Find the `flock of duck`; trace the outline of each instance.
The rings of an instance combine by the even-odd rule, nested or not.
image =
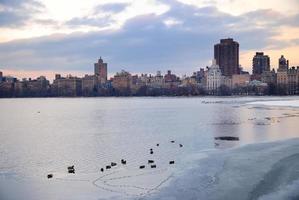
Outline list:
[[[100,171],[103,172],[112,168],[113,167],[117,166],[117,164],[116,162],[112,162],[108,165],[105,165],[107,166],[101,168]],[[74,165],[66,167],[69,174],[75,174],[75,167]],[[148,164],[150,168],[157,168],[157,165],[156,165],[154,160],[148,160],[147,164]],[[126,165],[127,163],[128,162],[124,159],[121,159],[120,163],[122,164],[120,165]],[[141,165],[140,164],[139,169],[145,169],[146,167],[146,165]],[[53,178],[54,175],[52,174],[48,174],[47,177],[49,179]],[[170,160],[169,163],[169,165],[171,165],[175,164],[175,162],[174,160]],[[149,154],[154,154],[153,148],[150,148]],[[181,148],[184,146],[181,144],[179,144],[179,147]],[[172,143],[175,143],[175,141],[173,140],[169,141]],[[156,145],[157,147],[161,144],[157,143]]]

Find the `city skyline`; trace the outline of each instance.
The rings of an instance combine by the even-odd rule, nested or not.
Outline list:
[[[192,74],[199,72],[202,70],[208,70],[209,67],[214,65],[214,58],[216,63],[220,67],[222,75],[230,77],[234,74],[242,74],[247,73],[252,75],[252,79],[260,80],[261,79],[260,75],[265,71],[270,71],[272,70],[279,71],[281,64],[281,59],[284,58],[284,55],[280,55],[279,59],[275,62],[277,67],[273,67],[270,61],[270,57],[261,51],[257,51],[251,59],[252,64],[251,69],[243,68],[238,62],[240,56],[239,47],[239,43],[232,38],[221,38],[218,43],[214,44],[214,53],[213,57],[210,61],[210,63],[205,66],[197,68],[196,70],[187,72],[180,74],[175,73],[176,76],[182,78],[192,76]],[[140,76],[144,75],[155,76],[156,73],[164,74],[159,68],[155,71],[147,72],[133,72],[129,70],[131,69],[122,68],[117,72],[109,72],[108,67],[108,63],[104,63],[101,55],[100,57],[94,65],[94,75],[101,76],[104,82],[110,80],[112,80],[115,75],[122,71],[126,71],[133,75]],[[5,76],[19,79],[20,80],[33,79],[41,77],[45,77],[52,81],[56,79],[57,75],[61,76],[72,77],[80,77],[89,76],[92,72],[90,69],[87,73],[83,72],[73,74],[69,71],[63,72],[58,71],[54,72],[52,76],[48,76],[44,74],[36,74],[36,76],[24,76],[24,74],[20,74],[20,76],[7,73],[6,74],[6,70],[0,71],[2,75],[5,74]],[[265,64],[264,62],[266,61],[260,60],[261,56],[267,58],[268,60]],[[165,71],[165,75],[169,73],[173,69],[169,68]],[[287,59],[288,67],[299,67],[294,65],[289,65],[289,61]],[[226,69],[220,64],[224,63]],[[221,45],[224,45],[221,50],[219,49]],[[261,71],[257,73],[257,68]],[[266,67],[266,70],[261,68]],[[227,52],[227,47],[229,49]],[[238,45],[235,47],[234,45]],[[230,71],[230,73],[227,72]]]
[[[63,11],[68,1],[40,1],[28,0],[22,1],[0,1],[0,15],[3,16],[0,25],[0,69],[6,74],[14,75],[18,77],[36,77],[42,74],[52,79],[56,72],[63,74],[72,74],[80,76],[90,72],[90,60],[96,60],[101,55],[109,61],[110,77],[122,69],[128,69],[133,73],[145,73],[154,72],[158,70],[165,71],[169,69],[180,75],[198,70],[202,67],[209,66],[213,57],[213,45],[219,42],[219,38],[226,38],[231,37],[240,43],[240,63],[244,69],[251,72],[252,64],[252,58],[256,52],[262,51],[274,61],[279,59],[280,55],[285,55],[290,61],[290,66],[299,66],[299,59],[296,53],[299,49],[299,38],[298,17],[299,10],[298,1],[292,0],[271,2],[267,0],[257,2],[239,1],[177,1],[172,0],[162,1],[100,1],[91,0],[84,3],[75,3],[68,7],[68,12]],[[271,68],[277,68],[277,62],[271,62]]]
[[[112,80],[115,75],[123,71],[128,72],[133,75],[140,76],[145,75],[154,76],[159,73],[166,75],[170,72],[168,71],[175,72],[170,68],[166,69],[168,70],[162,71],[158,68],[156,71],[146,72],[133,72],[129,69],[123,68],[116,72],[109,72],[108,67],[108,63],[104,63],[101,55],[93,65],[94,70],[92,70],[92,64],[90,64],[90,68],[88,72],[81,72],[73,74],[68,71],[63,72],[59,71],[52,71],[53,75],[49,77],[44,74],[36,74],[36,76],[24,76],[24,74],[20,74],[20,76],[13,74],[6,73],[6,70],[1,70],[0,68],[1,75],[18,79],[19,80],[35,79],[41,77],[45,77],[52,82],[55,80],[57,75],[68,77],[82,77],[93,74],[98,75],[104,76],[103,80],[107,81]],[[238,73],[233,73],[230,75],[224,74],[222,71],[221,74],[228,77],[234,74],[240,74],[244,73],[252,75],[253,79],[256,79],[254,60],[255,60],[257,55],[262,55],[268,57],[269,60],[271,58],[263,52],[259,51],[260,52],[255,52],[251,59],[252,65],[250,69],[245,69],[240,65],[241,68],[239,69]],[[194,73],[198,72],[202,70],[208,70],[211,66],[215,65],[214,60],[217,62],[217,59],[213,58],[211,58],[209,63],[205,66],[199,67],[193,71],[189,71],[181,74],[175,73],[176,76],[182,78],[188,77],[194,75]],[[281,58],[284,58],[284,55],[280,55],[279,59],[273,61],[277,67],[273,67],[272,63],[269,68],[264,71],[273,71],[271,70],[279,71],[280,67],[280,62]],[[297,67],[299,66],[289,64],[289,60],[287,60],[288,64],[288,67]],[[104,72],[99,72],[104,66]],[[227,38],[225,39],[220,39],[222,40],[233,39],[231,38]],[[39,73],[39,71],[36,72]]]
[[[133,74],[123,69],[108,79],[108,63],[104,61],[101,56],[94,64],[94,73],[78,77],[70,74],[66,76],[57,73],[52,83],[44,76],[40,76],[35,79],[29,78],[18,79],[4,74],[0,70],[0,97],[31,97],[80,96],[160,96],[168,95],[181,96],[212,95],[297,95],[299,92],[299,66],[289,66],[289,61],[282,54],[278,61],[278,67],[277,71],[270,68],[270,57],[261,52],[256,52],[256,54],[252,59],[252,75],[240,67],[239,63],[239,43],[232,38],[220,39],[220,43],[214,44],[214,57],[211,65],[194,72],[191,76],[182,76],[181,78],[169,70],[164,76],[159,69],[155,74],[151,73]]]

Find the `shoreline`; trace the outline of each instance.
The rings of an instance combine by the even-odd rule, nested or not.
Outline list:
[[[94,98],[223,98],[227,99],[232,98],[294,98],[298,97],[299,99],[299,95],[284,95],[286,96],[278,95],[264,95],[260,96],[252,95],[234,95],[224,96],[204,95],[180,95],[176,96],[172,95],[163,95],[159,96],[53,96],[41,97],[35,96],[37,97],[32,96],[28,97],[0,97],[0,101],[2,99],[39,99],[66,98],[72,99],[81,98],[87,98],[85,99]]]

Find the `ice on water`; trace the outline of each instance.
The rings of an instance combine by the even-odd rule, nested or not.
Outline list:
[[[185,171],[183,175],[179,176],[166,187],[161,189],[157,194],[147,198],[150,199],[205,199],[209,200],[228,199],[244,200],[249,199],[295,199],[299,197],[299,139],[294,139],[280,142],[253,144],[240,148],[218,152],[211,153],[209,157],[201,160],[194,160],[193,167]]]

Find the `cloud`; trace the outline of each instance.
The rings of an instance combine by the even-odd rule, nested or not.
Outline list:
[[[34,0],[0,0],[0,6],[3,8],[18,9],[22,9],[26,8],[31,7],[32,10],[40,9],[44,8],[44,6],[41,2]]]
[[[26,14],[20,14],[15,12],[9,11],[1,11],[0,14],[0,27],[15,27],[19,26],[24,25],[25,21],[30,17]]]
[[[250,21],[253,23],[255,23],[263,25],[272,26],[268,28],[270,28],[282,26],[291,26],[298,27],[299,25],[299,13],[290,15],[286,15],[286,14],[275,11],[271,9],[262,9],[253,11],[243,14],[242,17],[245,18],[248,22]]]
[[[154,72],[157,70],[164,70],[171,69],[178,73],[190,73],[200,67],[206,67],[213,56],[213,45],[218,42],[220,38],[232,37],[239,42],[241,51],[255,51],[269,47],[276,43],[272,38],[280,33],[275,29],[273,29],[274,24],[268,23],[261,25],[249,20],[252,14],[248,13],[239,16],[235,16],[219,11],[216,7],[210,6],[201,8],[169,0],[164,1],[170,7],[168,11],[160,15],[152,14],[137,16],[126,21],[124,25],[119,29],[115,30],[108,30],[84,33],[75,33],[67,35],[54,35],[37,38],[16,41],[0,44],[0,65],[10,69],[22,69],[35,70],[39,69],[54,70],[79,70],[92,72],[92,64],[101,56],[109,63],[109,72],[115,72],[124,69],[134,72]],[[95,19],[86,18],[74,20],[71,24],[92,24],[100,27],[102,23],[110,23],[109,20],[101,22]],[[266,20],[269,13],[262,15],[264,11],[256,11],[261,12],[260,16]],[[167,23],[170,19],[180,23],[175,23],[170,26]],[[276,49],[286,44],[282,43],[275,46]]]
[[[110,3],[106,4],[103,4],[99,5],[94,8],[93,9],[92,14],[90,14],[86,16],[80,17],[76,17],[70,20],[65,23],[66,25],[71,27],[78,26],[85,26],[98,27],[100,28],[109,26],[116,22],[113,18],[113,16],[117,13],[121,12],[130,4],[126,3]]]
[[[131,4],[125,3],[107,3],[109,4],[105,4],[97,6],[94,11],[95,15],[98,12],[105,12],[114,13],[118,13],[122,11],[128,6]]]
[[[12,27],[16,28],[25,25],[26,22],[30,19],[31,19],[34,14],[40,12],[44,7],[42,3],[32,0],[0,0],[0,27]]]
[[[287,24],[297,27],[299,26],[299,13],[294,15],[293,15],[289,17],[282,21],[283,24]]]
[[[292,39],[291,42],[296,45],[299,45],[299,38],[295,39]]]
[[[110,16],[100,17],[89,17],[85,16],[87,17],[74,18],[66,22],[66,26],[67,25],[71,27],[78,26],[91,26],[100,27],[104,27],[108,26],[114,22],[114,21]]]
[[[47,26],[48,25],[57,25],[57,21],[50,19],[37,19],[33,20],[35,23]]]

